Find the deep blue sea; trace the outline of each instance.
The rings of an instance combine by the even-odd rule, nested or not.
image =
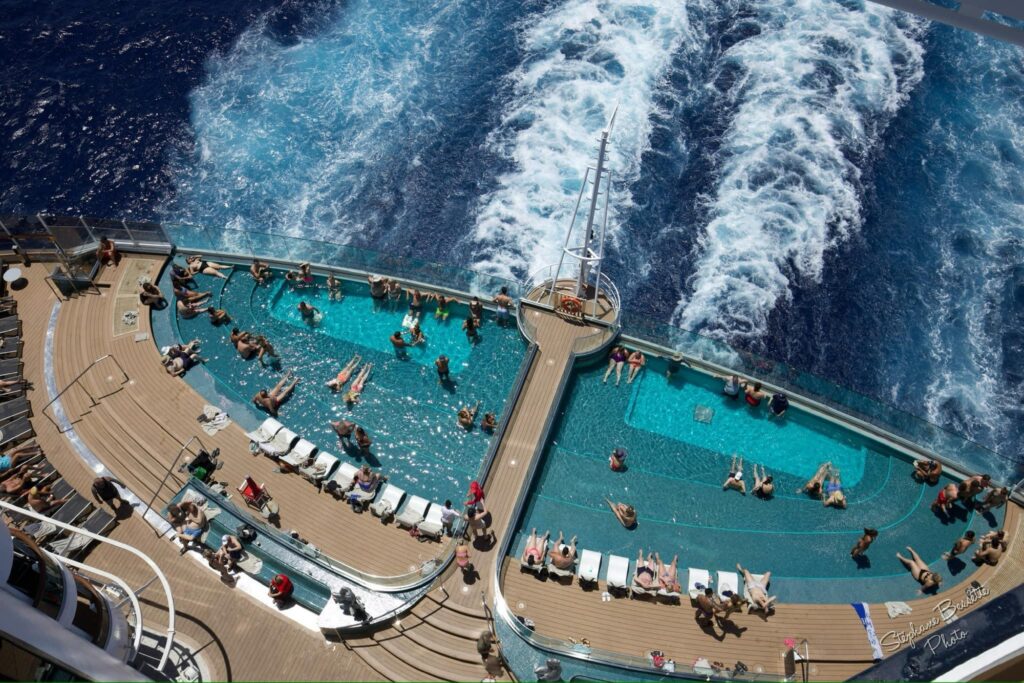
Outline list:
[[[1020,460],[1024,431],[1024,64],[1019,48],[855,0],[426,0],[390,2],[311,0],[192,1],[0,0],[0,212],[81,212],[92,216],[149,218],[320,237],[518,276],[554,261],[598,132],[618,104],[611,163],[614,174],[611,255],[607,267],[631,309],[758,351],[899,405]]]

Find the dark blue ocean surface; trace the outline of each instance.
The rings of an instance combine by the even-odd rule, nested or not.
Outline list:
[[[855,0],[647,0],[627,5],[589,0],[262,1],[205,3],[0,2],[0,209],[146,217],[341,241],[520,277],[556,260],[584,170],[593,157],[596,135],[618,106],[610,161],[614,176],[610,256],[607,266],[631,309],[788,362],[891,402],[1019,459],[1024,421],[1024,60],[1019,49]]]

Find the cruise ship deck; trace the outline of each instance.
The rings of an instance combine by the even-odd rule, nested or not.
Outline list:
[[[779,680],[785,676],[787,643],[808,641],[810,680],[846,679],[873,665],[872,651],[860,620],[849,604],[780,604],[773,615],[735,614],[724,634],[700,629],[689,606],[623,598],[601,600],[604,585],[585,590],[520,572],[516,561],[501,552],[517,529],[519,507],[529,483],[581,339],[591,347],[594,333],[609,334],[539,308],[525,311],[536,350],[517,401],[511,410],[484,485],[496,540],[472,546],[473,573],[466,577],[451,564],[429,586],[425,595],[389,622],[364,632],[326,640],[316,629],[218,581],[216,574],[193,556],[179,556],[179,546],[161,537],[137,514],[119,524],[111,537],[135,545],[155,559],[170,578],[179,612],[179,636],[203,653],[215,679],[479,680],[487,675],[474,648],[475,637],[488,627],[496,602],[534,623],[532,666],[552,652],[566,658],[637,667],[651,650],[661,650],[684,671],[699,658],[727,664],[743,661],[752,677]],[[163,370],[147,316],[140,315],[136,326],[122,322],[123,311],[135,309],[137,279],[144,273],[155,279],[166,257],[131,255],[117,267],[99,271],[99,290],[58,303],[44,279],[44,265],[22,268],[29,285],[16,294],[23,322],[25,376],[34,384],[32,424],[45,451],[79,490],[88,490],[93,475],[70,440],[47,415],[46,369],[51,367],[56,387],[68,387],[59,399],[78,439],[141,499],[154,498],[153,508],[160,511],[187,481],[176,469],[182,446],[197,434],[208,448],[220,448],[223,467],[216,477],[234,484],[248,474],[268,484],[281,509],[281,528],[296,530],[328,556],[363,573],[385,577],[403,575],[433,559],[444,559],[451,543],[423,543],[367,514],[355,516],[328,495],[318,494],[300,477],[275,474],[273,460],[251,455],[243,429],[234,423],[212,436],[202,433],[196,420],[209,400]],[[918,642],[944,625],[937,611],[955,609],[958,617],[1017,587],[1024,572],[1020,508],[1011,502],[1004,518],[1010,548],[996,567],[981,567],[957,585],[944,586],[939,594],[908,602],[913,613],[888,620],[884,604],[870,605],[886,657],[910,644],[897,634],[917,632]],[[117,565],[118,557],[102,546],[89,559],[95,566]],[[163,605],[143,600],[158,622]],[[572,647],[569,639],[590,641],[589,648]],[[969,589],[974,581],[982,587],[983,598]]]

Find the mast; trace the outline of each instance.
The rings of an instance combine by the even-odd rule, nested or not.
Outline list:
[[[580,246],[580,267],[577,282],[576,293],[577,297],[586,298],[586,291],[591,259],[599,263],[604,254],[599,252],[603,249],[604,235],[603,227],[600,241],[601,245],[597,253],[589,247],[594,240],[594,222],[598,207],[601,181],[603,177],[607,151],[608,140],[615,121],[618,106],[616,105],[606,127],[601,133],[599,142],[598,155],[586,226],[583,232],[582,242]]]

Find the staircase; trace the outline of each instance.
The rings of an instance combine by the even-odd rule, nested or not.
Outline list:
[[[395,681],[479,681],[488,676],[476,648],[476,638],[490,628],[483,608],[472,608],[457,604],[438,591],[433,591],[388,627],[358,639],[347,639],[346,644],[384,678]]]

